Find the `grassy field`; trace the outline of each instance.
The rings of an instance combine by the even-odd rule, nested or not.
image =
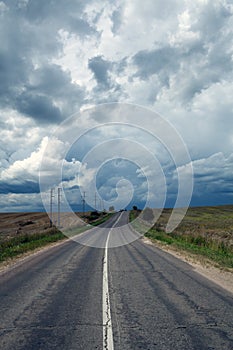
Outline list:
[[[216,265],[229,268],[233,268],[233,205],[226,205],[228,206],[206,207],[197,207],[189,208],[185,217],[176,229],[171,233],[166,233],[165,230],[166,224],[171,214],[171,209],[164,209],[157,223],[144,235],[152,240],[156,240],[175,247],[179,249],[205,257],[216,263]],[[131,211],[131,220],[136,217],[138,213]]]
[[[84,226],[69,230],[67,230],[67,237],[55,227],[49,228],[49,220],[46,215],[34,213],[30,215],[31,214],[2,214],[2,227],[4,227],[3,222],[3,217],[7,219],[7,224],[5,224],[5,231],[2,229],[0,237],[0,262],[19,256],[27,252],[47,245],[57,241],[63,240],[76,234],[83,232],[93,226],[99,225],[107,221],[112,214],[105,214],[94,220],[87,215],[85,219],[90,222],[90,226]],[[41,228],[44,231],[40,231],[38,223],[43,223]],[[28,219],[32,216],[34,221]],[[19,231],[17,227],[23,228]]]

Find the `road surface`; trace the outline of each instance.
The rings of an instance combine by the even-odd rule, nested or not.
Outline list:
[[[193,271],[191,266],[164,252],[150,245],[145,245],[140,238],[128,245],[107,249],[108,245],[123,242],[134,234],[129,227],[123,225],[127,223],[127,213],[123,212],[115,215],[108,225],[108,229],[82,233],[82,239],[88,246],[70,240],[27,259],[22,263],[7,272],[1,274],[0,291],[0,349],[7,350],[49,350],[53,349],[68,350],[83,349],[88,350],[98,349],[133,350],[137,349],[180,350],[211,350],[216,349],[220,350],[233,349],[233,300],[231,294]],[[102,248],[93,248],[94,244]]]

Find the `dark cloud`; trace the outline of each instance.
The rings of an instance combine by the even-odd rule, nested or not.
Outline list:
[[[151,76],[156,75],[162,87],[170,88],[170,82],[172,78],[173,86],[177,88],[174,95],[178,102],[189,105],[193,97],[197,94],[201,94],[203,90],[207,89],[213,84],[231,79],[233,74],[232,47],[233,42],[231,29],[233,23],[232,14],[232,9],[227,6],[225,2],[207,2],[201,6],[193,6],[194,13],[187,11],[182,13],[185,22],[181,25],[182,30],[175,33],[173,38],[170,43],[165,45],[157,43],[158,48],[149,50],[141,50],[133,56],[133,62],[137,68],[137,72],[133,75],[143,80],[148,80]]]
[[[42,91],[47,94],[55,96],[60,96],[64,95],[67,88],[71,82],[70,75],[62,70],[60,66],[53,64],[47,64],[31,72],[30,84],[26,87],[32,91]]]
[[[30,93],[24,93],[19,96],[16,101],[16,107],[19,112],[23,114],[27,115],[40,122],[45,123],[49,123],[58,122],[62,120],[62,116],[59,108],[55,106],[49,98],[45,95],[38,95],[28,92]]]
[[[97,84],[92,90],[90,97],[90,103],[94,100],[96,104],[102,103],[106,103],[115,102],[119,100],[119,98],[124,96],[124,92],[119,84],[114,80],[115,76],[121,73],[126,65],[126,61],[124,60],[117,62],[107,60],[102,56],[96,56],[89,59],[88,64],[88,68],[92,71]]]
[[[174,48],[168,46],[163,48],[158,49],[151,51],[146,50],[140,51],[133,57],[133,61],[138,68],[136,75],[143,79],[147,79],[154,74],[158,74],[162,71],[167,71],[167,74],[172,71],[177,70],[179,67],[180,63],[177,59],[177,50]]]
[[[91,0],[87,1],[77,0],[65,0],[53,1],[39,0],[41,1],[34,0],[24,1],[15,0],[11,1],[4,1],[9,8],[12,14],[18,17],[24,18],[30,23],[37,25],[50,26],[50,31],[54,33],[58,30],[62,28],[76,33],[80,35],[88,35],[94,32],[94,30],[86,20],[82,16],[83,11],[88,3],[92,2]]]
[[[233,198],[233,185],[232,187],[233,179],[232,169],[233,163],[233,157],[232,153],[229,157],[225,157],[223,153],[219,152],[210,156],[210,157],[197,160],[193,161],[194,179],[194,187],[193,196],[191,204],[196,205],[202,203],[202,205],[213,205],[230,203]]]
[[[52,123],[61,121],[66,116],[74,112],[84,98],[84,91],[76,84],[72,83],[69,73],[65,72],[58,65],[45,65],[38,69],[31,69],[29,72],[29,67],[20,59],[12,64],[12,59],[9,61],[6,56],[5,60],[1,60],[0,73],[3,83],[0,88],[1,94],[1,105],[14,108],[20,112],[32,118],[38,122],[43,122]],[[57,107],[58,104],[63,107]]]
[[[122,8],[118,9],[114,11],[113,12],[111,17],[112,21],[112,32],[115,34],[117,34],[118,30],[120,29],[122,21],[122,9],[120,9]]]
[[[180,126],[180,131],[190,148],[190,153],[198,161],[194,161],[195,171],[194,203],[212,201],[230,199],[232,186],[232,161],[217,156],[213,159],[207,159],[208,155],[221,151],[230,154],[232,146],[232,116],[233,38],[232,34],[233,22],[231,1],[227,0],[195,2],[182,2],[174,0],[171,7],[171,0],[146,1],[142,6],[139,0],[130,3],[100,2],[77,0],[6,0],[0,2],[0,75],[1,141],[1,175],[14,163],[32,153],[39,141],[34,134],[45,135],[50,129],[46,124],[59,123],[66,117],[78,111],[82,105],[115,101],[127,101],[144,104],[159,110]],[[36,162],[32,156],[21,173],[21,178],[16,182],[11,179],[18,178],[19,173],[13,168],[11,175],[0,182],[0,193],[38,193],[37,178],[28,176],[27,169]],[[128,166],[123,170],[115,164],[108,167],[100,173],[99,184],[105,194],[113,194],[117,182],[122,176],[130,180],[136,171]],[[177,195],[177,184],[174,186],[173,169],[164,169],[167,179],[169,195]],[[93,146],[94,138],[93,135],[79,147],[76,153],[80,155]],[[96,114],[91,116],[100,122],[108,121],[108,115]],[[138,193],[142,198],[144,193],[136,177],[135,184]],[[158,158],[162,165],[165,158],[161,153]],[[32,143],[23,140],[33,138]],[[36,130],[28,132],[34,125]],[[24,141],[24,150],[20,147]]]
[[[7,12],[7,15],[1,18],[0,25],[0,39],[1,43],[0,52],[0,78],[1,82],[0,89],[0,101],[3,106],[10,105],[14,100],[15,94],[16,96],[18,90],[22,88],[27,81],[30,70],[32,67],[31,59],[27,59],[28,55],[30,58],[30,52],[27,40],[28,35],[27,31],[23,36],[23,31],[21,27],[18,19],[13,17],[11,13],[9,15]]]
[[[228,20],[232,15],[232,11],[225,1],[224,2],[218,1],[209,1],[201,7],[201,11],[199,11],[198,16],[195,21],[191,26],[191,30],[200,32],[202,36],[209,41],[219,37],[219,33],[226,24]]]
[[[101,56],[97,56],[90,59],[89,58],[88,66],[94,74],[95,80],[96,78],[97,83],[105,88],[109,88],[110,86],[110,80],[108,72],[110,69],[112,65],[111,62],[110,62],[106,60]]]
[[[38,182],[29,181],[22,181],[24,180],[18,182],[18,184],[7,182],[7,183],[0,181],[0,194],[7,194],[11,193],[20,194],[25,194],[40,193],[40,190]]]
[[[69,73],[62,70],[60,66],[53,64],[48,64],[31,72],[30,81],[26,87],[27,93],[23,93],[17,97],[17,107],[21,113],[25,113],[30,116],[31,116],[37,120],[51,122],[60,122],[62,118],[66,117],[75,112],[76,112],[79,105],[83,100],[85,96],[84,94],[84,90],[77,85],[71,82],[71,78]],[[61,105],[62,107],[57,108],[57,105]]]
[[[94,31],[84,19],[80,18],[80,13],[83,9],[84,5],[82,1],[61,1],[57,3],[50,1],[37,1],[29,0],[28,2],[16,1],[5,1],[6,7],[0,23],[0,38],[1,42],[0,55],[0,78],[1,82],[0,93],[0,107],[16,109],[21,113],[33,118],[37,123],[44,122],[50,123],[59,122],[63,118],[77,110],[84,98],[84,90],[80,88],[77,84],[72,83],[71,78],[69,73],[64,71],[56,64],[51,63],[51,58],[55,58],[62,52],[63,46],[58,36],[58,29],[67,30],[81,36],[88,35]]]
[[[27,6],[24,11],[24,14],[28,21],[37,25],[41,25],[46,26],[48,30],[50,29],[52,33],[56,36],[56,32],[61,29],[66,30],[70,33],[75,33],[81,37],[85,37],[92,34],[96,33],[95,29],[81,16],[86,5],[92,1],[85,2],[81,0],[80,1],[76,0],[75,1],[69,0],[68,1],[62,0],[58,2],[52,1],[45,1],[43,0],[39,2],[35,0],[30,0]]]

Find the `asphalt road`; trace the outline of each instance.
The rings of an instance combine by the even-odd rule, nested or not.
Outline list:
[[[94,230],[81,235],[82,239],[89,247],[73,241],[66,242],[27,259],[22,263],[0,276],[0,350],[36,350],[59,349],[63,350],[84,349],[109,349],[125,350],[129,349],[192,350],[233,349],[233,300],[231,294],[196,273],[191,266],[152,246],[146,245],[139,239],[130,244],[109,249],[106,246],[114,246],[127,241],[129,236],[131,241],[134,234],[128,226],[121,226],[127,222],[127,212],[115,216],[108,225],[108,229]],[[95,244],[101,248],[94,248]]]

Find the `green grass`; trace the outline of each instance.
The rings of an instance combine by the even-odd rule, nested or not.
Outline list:
[[[90,223],[91,226],[97,226],[105,222],[110,219],[110,217],[114,214],[112,213],[107,213],[106,215],[95,221]]]
[[[58,241],[63,239],[66,237],[62,233],[55,228],[53,228],[48,232],[44,233],[30,234],[25,234],[14,237],[6,241],[0,243],[0,262],[1,262],[9,258],[13,258],[14,257],[35,249],[46,245],[50,243]]]
[[[174,232],[170,233],[165,233],[165,228],[172,211],[171,209],[164,209],[159,219],[151,229],[144,235],[152,240],[156,240],[175,247],[181,250],[205,257],[222,267],[233,268],[233,247],[232,243],[233,235],[233,206],[219,206],[217,207],[197,207],[189,208],[184,218]],[[135,220],[138,214],[136,211],[131,211],[130,216],[131,225],[139,232],[144,232],[147,230],[143,221],[139,220]]]
[[[150,229],[145,235],[147,237],[153,240],[157,240],[185,251],[206,257],[216,263],[222,267],[233,268],[233,252],[231,247],[229,247],[222,242],[217,242],[214,240],[207,239],[201,236],[181,235],[177,235],[174,233],[167,233],[162,231],[158,231],[154,229]]]

